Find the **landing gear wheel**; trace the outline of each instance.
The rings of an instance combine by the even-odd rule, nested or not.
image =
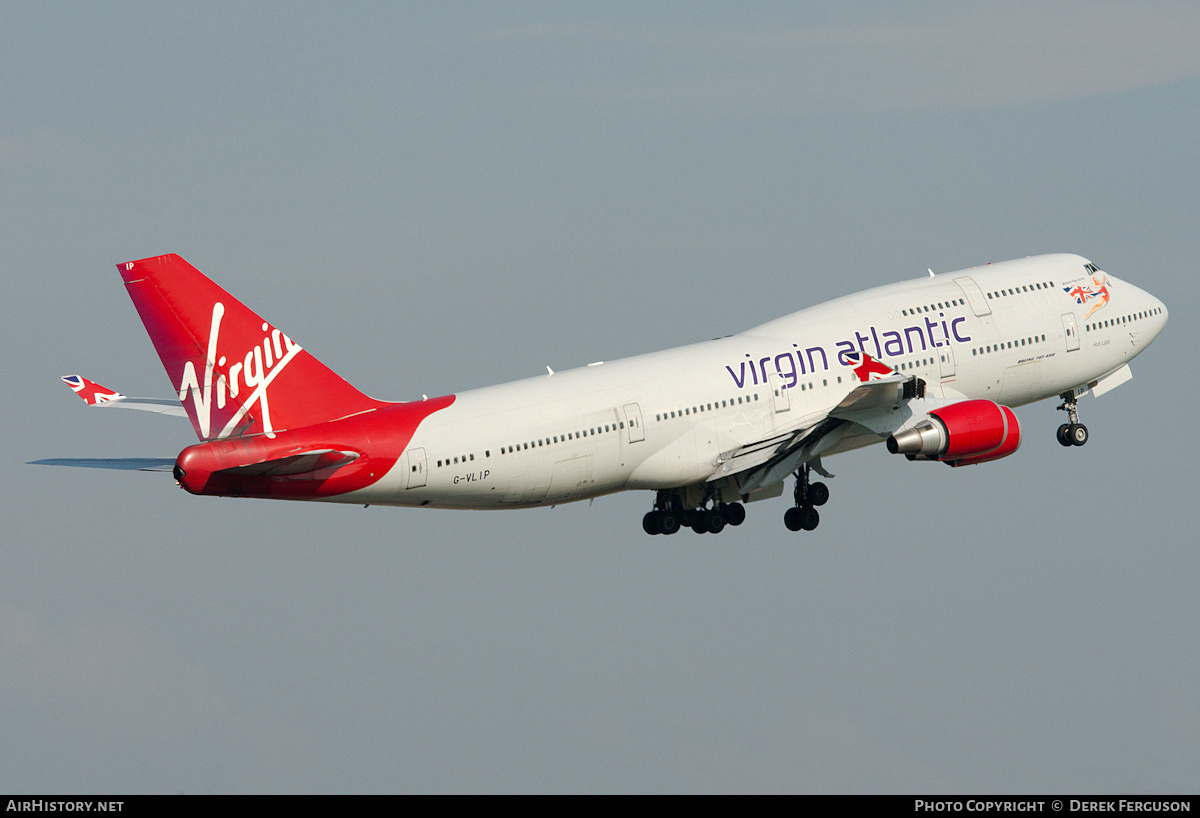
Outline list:
[[[661,511],[657,512],[659,533],[666,535],[670,535],[676,533],[680,527],[679,519],[670,511]]]
[[[725,526],[726,521],[723,515],[718,510],[714,509],[706,512],[703,518],[703,522],[708,533],[717,534],[721,532]]]
[[[814,506],[820,506],[825,504],[829,498],[829,488],[822,482],[817,482],[809,485],[807,497],[809,502]]]
[[[643,518],[643,529],[647,535],[656,535],[662,533],[660,529],[660,521],[659,517],[660,513],[656,511],[649,511]]]
[[[1088,429],[1079,421],[1078,406],[1078,401],[1073,391],[1067,391],[1060,395],[1064,402],[1057,409],[1068,413],[1069,422],[1059,427],[1058,434],[1058,440],[1064,446],[1080,446],[1085,445],[1088,439]]]
[[[735,527],[740,525],[745,521],[746,513],[744,506],[740,503],[735,503],[728,504],[720,504],[719,509],[724,517],[727,524]]]
[[[1068,435],[1072,424],[1066,424],[1064,423],[1058,428],[1057,437],[1058,442],[1065,447],[1073,445]]]
[[[691,528],[695,533],[700,534],[709,533],[703,518],[697,515],[696,520],[692,523]]]
[[[785,512],[784,519],[785,527],[789,530],[795,532],[801,530],[803,526],[802,513],[802,509],[798,507],[791,507]]]
[[[1067,435],[1070,444],[1076,446],[1082,446],[1086,444],[1089,436],[1087,428],[1084,424],[1076,423],[1071,425]]]
[[[820,518],[816,509],[812,507],[807,507],[802,509],[797,509],[800,513],[800,524],[802,529],[808,531],[812,531],[818,526]]]

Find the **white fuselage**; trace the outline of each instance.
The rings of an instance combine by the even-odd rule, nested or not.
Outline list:
[[[1088,266],[1087,259],[1066,254],[1032,257],[875,288],[803,310],[731,337],[460,393],[453,404],[425,419],[395,467],[374,486],[332,499],[348,502],[454,508],[490,508],[550,505],[628,489],[666,489],[701,483],[713,476],[729,452],[827,415],[858,383],[842,353],[861,350],[901,373],[922,378],[934,398],[983,398],[1014,407],[1084,386],[1127,364],[1161,331],[1168,317],[1164,305],[1151,294]],[[884,439],[859,426],[826,451],[826,455]],[[1103,307],[1095,296],[1082,302],[1068,291],[1083,282],[1089,286],[1106,284]]]

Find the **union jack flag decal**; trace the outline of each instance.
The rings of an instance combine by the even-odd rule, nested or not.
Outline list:
[[[1106,275],[1101,272],[1097,272],[1091,276],[1091,284],[1077,284],[1062,288],[1077,304],[1082,305],[1097,299],[1085,316],[1085,320],[1097,310],[1107,305],[1110,295],[1109,289],[1110,283]]]
[[[125,397],[120,393],[102,386],[90,380],[77,375],[63,376],[62,380],[88,404],[93,406],[110,401],[121,399]]]
[[[1076,303],[1081,305],[1097,295],[1096,291],[1089,287],[1077,285],[1076,286],[1064,288],[1064,290],[1074,299]]]

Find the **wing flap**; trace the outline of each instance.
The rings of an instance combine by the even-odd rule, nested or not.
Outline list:
[[[849,355],[851,362],[858,361],[853,371],[859,382],[832,408],[804,415],[796,423],[770,437],[744,445],[729,453],[707,482],[735,476],[742,492],[746,493],[769,486],[784,479],[803,462],[819,462],[819,458],[852,430],[863,416],[894,413],[923,392],[923,383],[914,377],[902,375],[890,367],[864,353],[857,352]]]
[[[756,468],[795,447],[800,440],[826,417],[825,412],[815,412],[801,417],[789,427],[769,437],[743,445],[721,455],[721,464],[712,475],[707,478],[706,483]]]

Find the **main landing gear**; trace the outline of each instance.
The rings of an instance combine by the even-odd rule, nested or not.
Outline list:
[[[819,525],[820,517],[815,507],[825,504],[829,497],[828,487],[822,482],[809,483],[810,466],[805,463],[796,473],[797,480],[794,494],[795,506],[788,509],[784,516],[785,525],[790,531],[813,530]]]
[[[683,527],[688,527],[697,533],[720,533],[726,525],[737,526],[743,523],[747,514],[742,503],[723,503],[713,498],[705,501],[708,507],[685,508],[678,492],[660,490],[657,495],[654,509],[643,517],[643,529],[648,534],[673,534]]]
[[[1064,402],[1056,409],[1068,412],[1069,422],[1061,425],[1057,432],[1057,439],[1062,446],[1083,446],[1088,440],[1089,433],[1087,427],[1079,422],[1078,409],[1078,401],[1073,391],[1067,391],[1060,395]]]

